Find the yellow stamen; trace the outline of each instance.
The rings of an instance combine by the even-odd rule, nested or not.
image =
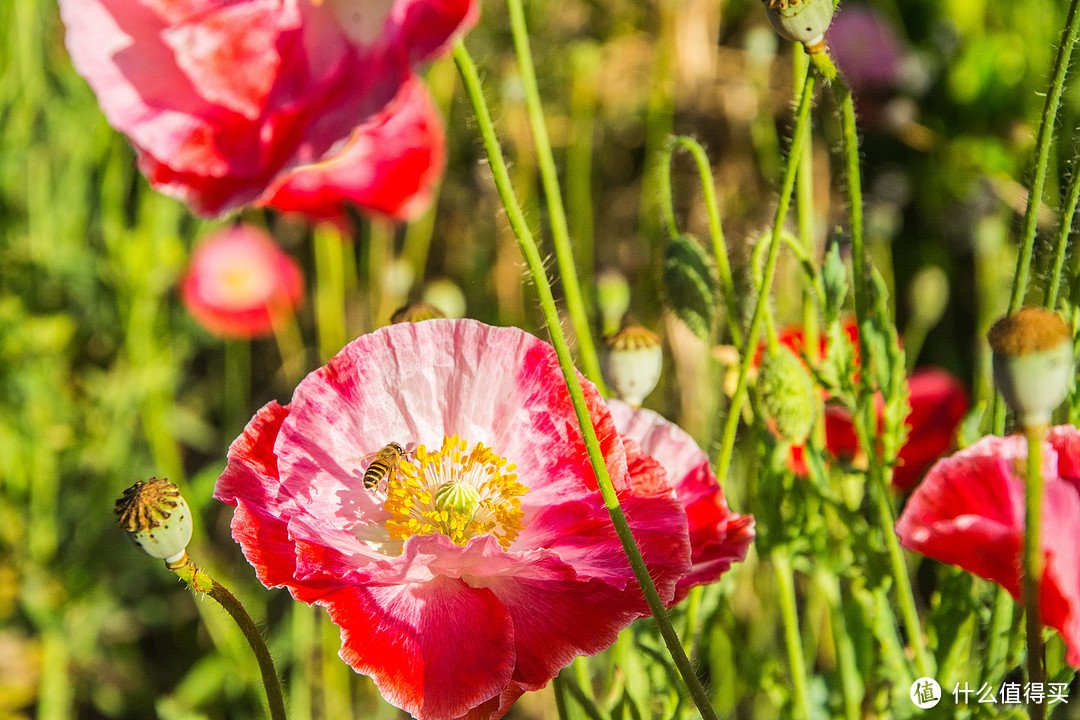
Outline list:
[[[397,471],[388,481],[384,507],[392,516],[386,525],[392,538],[401,539],[416,535],[446,534],[455,544],[464,545],[473,537],[491,533],[506,550],[522,529],[521,497],[528,489],[517,481],[516,467],[479,442],[470,451],[466,441],[455,435],[444,438],[439,451],[429,451],[422,445],[411,453],[412,459],[402,459]]]

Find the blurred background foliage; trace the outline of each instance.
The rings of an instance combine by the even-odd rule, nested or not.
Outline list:
[[[195,240],[223,222],[204,221],[149,189],[124,138],[108,128],[87,85],[70,68],[54,2],[18,0],[0,7],[0,719],[264,717],[257,669],[241,636],[215,605],[196,601],[168,572],[127,545],[112,520],[112,501],[133,481],[163,475],[181,484],[199,522],[192,555],[235,590],[265,627],[291,695],[292,718],[395,717],[362,678],[336,659],[337,631],[318,614],[260,586],[228,534],[229,511],[209,497],[229,443],[258,406],[273,398],[287,402],[293,383],[273,339],[227,344],[198,327],[179,302],[175,287]],[[769,31],[758,0],[563,0],[529,5],[532,42],[586,292],[595,294],[594,280],[620,274],[630,282],[632,316],[665,335],[668,355],[662,386],[646,404],[679,421],[708,448],[712,434],[718,369],[702,361],[702,348],[657,308],[658,257],[665,239],[656,184],[658,155],[671,132],[696,136],[709,150],[737,283],[749,288],[749,251],[768,225],[791,120],[792,50]],[[927,328],[918,362],[945,366],[970,383],[975,399],[986,396],[985,329],[1006,307],[1015,251],[1010,242],[1025,201],[1024,184],[1048,71],[1067,7],[1047,0],[847,0],[837,20],[869,8],[894,35],[896,58],[886,59],[863,34],[843,40],[855,48],[837,61],[857,85],[871,254],[893,288],[900,329],[921,317],[920,303],[947,304],[939,322]],[[340,246],[346,258],[344,340],[384,324],[393,308],[426,292],[461,295],[467,316],[543,332],[451,63],[431,67],[428,78],[446,114],[450,161],[435,209],[406,229],[371,219]],[[773,718],[787,693],[775,612],[760,600],[773,592],[750,562],[707,593],[698,653],[721,713]],[[487,2],[468,44],[481,66],[516,185],[535,229],[547,228],[527,119],[504,7]],[[815,238],[820,248],[844,218],[835,152],[840,134],[830,101],[815,114]],[[296,220],[252,211],[244,219],[267,225],[317,288],[314,232]],[[1057,124],[1067,137],[1056,148],[1046,200],[1049,232],[1075,150],[1068,136],[1080,118],[1076,83],[1068,89]],[[705,237],[707,222],[694,167],[678,155],[673,172],[679,227]],[[322,364],[334,342],[319,342],[314,298],[298,316],[306,370]],[[828,605],[809,603],[804,641],[813,668],[828,673],[830,644],[818,636]],[[781,323],[801,320],[796,266],[789,257],[781,269],[776,310]],[[926,265],[944,270],[949,291],[908,291]],[[516,718],[551,714],[551,697],[543,692],[515,707]],[[642,673],[624,653],[623,679],[633,688],[649,687]],[[888,66],[890,76],[856,83],[856,75]],[[646,651],[655,640],[646,631],[635,642]]]

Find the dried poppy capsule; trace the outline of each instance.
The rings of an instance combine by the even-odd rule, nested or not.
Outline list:
[[[767,17],[779,35],[790,41],[802,43],[810,54],[824,50],[824,36],[831,23],[834,12],[834,0],[764,0]]]
[[[988,333],[988,340],[993,352],[993,371],[995,384],[1023,428],[1049,424],[1053,410],[1065,399],[1071,387],[1074,370],[1074,362],[1071,331],[1063,319],[1054,312],[1034,307],[1025,307],[995,322]]]
[[[183,557],[193,529],[190,510],[176,485],[166,479],[151,478],[148,482],[139,481],[125,491],[122,497],[116,501],[115,513],[118,517],[118,524],[132,542],[150,556],[171,563]]]

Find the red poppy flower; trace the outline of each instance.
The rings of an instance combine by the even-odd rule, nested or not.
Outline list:
[[[272,402],[262,409],[230,448],[228,465],[216,484],[215,497],[235,506],[233,534],[264,585],[287,588],[297,600],[325,606],[342,633],[342,658],[358,671],[371,676],[387,701],[422,719],[501,717],[523,691],[539,689],[578,654],[594,654],[614,642],[620,629],[648,612],[598,490],[555,353],[549,345],[515,328],[494,328],[471,320],[433,320],[388,326],[356,340],[298,386],[288,407]],[[609,472],[662,599],[670,603],[677,583],[691,570],[687,515],[662,471],[630,475],[622,438],[596,387],[580,379]],[[372,455],[386,467],[372,469]],[[402,458],[390,442],[407,452]]]
[[[181,286],[182,299],[191,314],[209,331],[225,337],[250,338],[270,333],[278,317],[295,309],[303,295],[303,276],[297,263],[280,249],[266,233],[252,226],[238,225],[209,236],[196,247]]]
[[[711,468],[710,460],[688,433],[651,410],[634,408],[618,399],[608,399],[607,403],[618,431],[623,436],[632,475],[647,471],[650,465],[658,464],[674,487],[678,500],[686,510],[691,548],[692,571],[677,584],[673,605],[682,600],[693,586],[716,583],[733,562],[742,562],[754,537],[754,520],[752,516],[733,513],[728,507],[719,483]]]
[[[903,546],[939,561],[953,564],[1001,585],[1020,601],[1024,520],[1024,483],[1022,473],[1028,447],[1021,435],[1004,438],[990,436],[937,463],[909,499],[895,528]],[[1044,496],[1041,541],[1045,561],[1039,601],[1044,624],[1059,631],[1067,647],[1067,662],[1080,668],[1080,510],[1080,432],[1070,425],[1053,428],[1043,446]]]
[[[258,199],[282,171],[338,152],[357,125],[384,109],[411,76],[411,68],[431,57],[475,21],[479,4],[471,0],[184,0],[60,0],[60,11],[67,30],[66,43],[76,68],[94,90],[109,122],[133,141],[140,168],[155,188],[186,201],[199,214],[216,215]]]
[[[953,445],[955,433],[968,409],[967,393],[962,383],[946,371],[938,368],[918,369],[908,377],[910,411],[905,421],[910,430],[907,441],[898,454],[898,463],[893,476],[893,486],[899,490],[907,490],[917,484],[929,466]],[[860,452],[851,414],[844,408],[829,402],[825,408],[826,447],[834,456],[846,460],[853,458]],[[804,351],[804,340],[801,328],[787,328],[779,334],[780,342],[798,352]],[[804,447],[798,446],[792,449],[792,467],[797,474],[805,474],[807,470],[803,457]],[[856,366],[859,360],[858,347],[858,329],[853,320],[844,324],[844,329],[852,343]],[[822,353],[826,349],[822,340]]]
[[[284,211],[301,213],[314,220],[330,220],[342,225],[347,221],[344,206],[351,203],[361,210],[400,219],[411,219],[427,207],[445,160],[445,144],[441,119],[428,90],[422,81],[414,76],[403,87],[398,96],[385,110],[355,130],[346,146],[340,153],[318,163],[300,166],[280,177],[259,203]]]

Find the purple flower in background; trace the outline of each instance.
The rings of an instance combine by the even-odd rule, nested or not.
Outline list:
[[[903,43],[892,24],[872,7],[860,4],[845,4],[836,15],[826,35],[826,41],[833,59],[856,94],[886,94],[895,88],[899,81],[901,64],[904,52]]]

